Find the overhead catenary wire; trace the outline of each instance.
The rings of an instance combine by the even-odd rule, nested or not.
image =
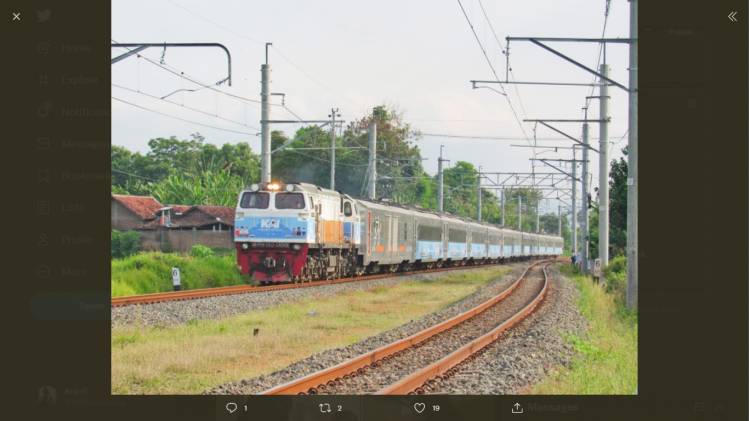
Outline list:
[[[502,44],[492,23],[481,0],[478,0],[481,10],[486,21],[500,50],[504,51]],[[514,84],[514,89],[520,105],[522,113],[526,119],[527,113],[522,100],[519,89],[517,84]],[[511,79],[515,79],[512,73],[512,68],[509,68]],[[507,50],[505,53],[507,54]]]
[[[167,63],[163,64],[155,60],[154,60],[142,53],[138,53],[136,56],[145,60],[149,63],[177,76],[200,86],[204,89],[208,89],[235,99],[255,104],[259,104],[262,102],[258,99],[250,98],[224,91],[215,87],[217,85],[221,83],[211,84],[200,81],[197,78],[190,76],[185,72]],[[117,46],[118,42],[112,38],[112,42]],[[280,106],[280,104],[270,104],[273,106]],[[131,51],[131,49],[123,46],[126,50]]]
[[[470,139],[487,140],[517,141],[529,140],[527,138],[523,138],[510,136],[492,136],[470,135],[451,134],[435,133],[426,133],[420,132],[419,135],[422,136],[432,137],[447,138]],[[537,138],[537,140],[542,141],[559,141],[566,140],[566,138],[558,137],[549,137],[545,138]]]
[[[605,5],[604,18],[602,30],[600,38],[605,38],[610,6],[610,0],[605,0]],[[592,99],[596,86],[595,84],[597,77],[594,75],[590,92],[586,99],[584,108],[588,108]],[[595,69],[599,69],[603,55],[604,51],[604,44],[600,43],[598,52],[597,57],[597,63]]]
[[[169,0],[170,3],[183,10],[196,18],[204,21],[217,27],[238,38],[247,40],[258,45],[265,45],[265,42],[259,40],[237,31],[227,26],[223,25],[196,12],[172,0]],[[275,44],[270,47],[287,63],[301,74],[328,93],[337,98],[337,96],[332,88],[311,75],[311,74],[298,65],[279,49]],[[359,105],[354,103],[347,98],[342,98],[351,105]]]
[[[172,101],[167,100],[159,97],[142,91],[138,91],[134,89],[114,83],[110,84],[117,88],[125,90],[134,93],[146,96],[147,97],[165,102],[196,112],[198,112],[218,119],[236,124],[248,128],[255,130],[259,130],[259,128],[245,124],[245,123],[223,117],[217,114],[213,114],[209,112],[199,109],[188,106]]]
[[[460,8],[471,30],[473,35],[485,58],[497,82],[500,83],[500,79],[483,45],[480,40],[468,15],[460,0],[457,0]],[[527,141],[527,142],[531,143],[521,121],[509,97],[501,83],[500,86],[501,90],[511,110],[518,125]]]
[[[111,96],[112,99],[122,103],[124,103],[139,109],[164,116],[170,118],[182,121],[188,123],[213,129],[228,132],[252,136],[258,136],[258,133],[252,133],[220,127],[208,124],[196,122],[176,116],[166,113],[148,108],[138,104],[113,96]]]

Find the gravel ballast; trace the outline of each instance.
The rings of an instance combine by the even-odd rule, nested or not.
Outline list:
[[[479,267],[442,272],[417,274],[380,279],[283,290],[218,296],[179,301],[171,301],[148,304],[117,307],[111,308],[112,328],[126,327],[131,325],[165,327],[186,323],[193,320],[219,319],[309,298],[319,299],[339,294],[369,289],[384,286],[390,286],[407,281],[436,279],[437,278],[479,269]]]
[[[455,374],[426,386],[424,392],[436,394],[515,394],[524,393],[524,389],[543,379],[553,370],[561,366],[568,367],[576,354],[571,344],[565,340],[566,335],[584,335],[588,323],[576,306],[579,293],[573,282],[563,277],[554,266],[550,266],[550,273],[552,280],[548,294],[544,301],[535,312],[508,332],[499,340],[487,347],[480,355],[461,364]]]
[[[353,394],[374,393],[409,375],[418,369],[426,366],[442,358],[467,343],[486,333],[518,312],[541,291],[543,284],[542,268],[538,266],[530,271],[526,277],[509,296],[476,316],[461,323],[422,342],[417,346],[404,350],[381,362],[375,367],[365,367],[362,372],[342,380],[337,384],[318,391],[322,394]]]
[[[270,374],[221,385],[206,391],[207,394],[256,394],[275,386],[340,363],[354,357],[413,334],[467,310],[496,295],[502,291],[518,278],[529,263],[524,261],[507,265],[512,269],[509,273],[492,281],[479,290],[439,311],[427,315],[417,320],[413,320],[401,326],[368,338],[355,344],[340,348],[327,350],[304,359],[282,369]],[[439,274],[417,275],[420,276],[434,276]],[[397,282],[405,278],[399,278]],[[374,286],[370,284],[367,288]]]

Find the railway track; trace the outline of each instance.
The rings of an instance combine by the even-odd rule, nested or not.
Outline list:
[[[256,293],[289,289],[313,287],[336,284],[354,282],[374,280],[399,276],[405,276],[423,273],[431,273],[464,269],[496,266],[504,263],[473,266],[462,266],[393,273],[384,273],[354,277],[342,278],[301,283],[261,286],[241,285],[222,287],[187,290],[118,297],[112,297],[110,306],[117,307],[138,304],[150,304],[168,301],[182,301],[217,296],[251,293]]]
[[[400,394],[423,393],[423,386],[439,377],[451,375],[459,364],[473,357],[484,348],[498,339],[503,333],[532,313],[544,298],[548,287],[547,267],[551,261],[542,261],[530,265],[516,281],[498,295],[469,310],[405,338],[356,357],[344,362],[267,390],[261,394],[269,395],[308,394]]]

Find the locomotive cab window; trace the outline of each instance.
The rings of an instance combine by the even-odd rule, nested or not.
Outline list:
[[[245,192],[242,196],[240,203],[240,208],[255,209],[267,209],[269,205],[269,193],[263,192]]]
[[[275,197],[275,203],[276,209],[304,209],[305,205],[303,193],[277,193]]]
[[[352,216],[352,207],[351,202],[347,201],[345,201],[343,205],[343,212],[345,216]]]

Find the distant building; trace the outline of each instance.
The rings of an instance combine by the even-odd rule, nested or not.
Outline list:
[[[157,219],[158,211],[164,206],[157,200],[151,196],[118,195],[113,193],[111,203],[111,221],[112,229],[121,230],[126,230],[143,229],[145,225]]]
[[[151,196],[118,195],[113,193],[111,204],[111,217],[112,229],[121,230],[135,230],[141,232],[141,248],[145,250],[180,251],[188,251],[195,243],[217,248],[233,248],[234,207],[203,205],[164,205]]]

